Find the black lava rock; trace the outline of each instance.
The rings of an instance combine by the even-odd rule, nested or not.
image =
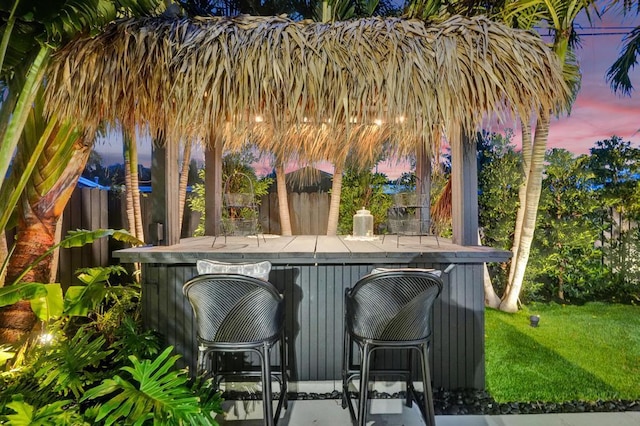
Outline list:
[[[497,403],[486,391],[465,389],[457,390],[451,390],[435,389],[433,394],[435,415],[468,415],[479,414],[483,415],[516,414],[568,413],[585,412],[607,412],[640,411],[640,401],[622,400],[600,401],[569,401],[561,403],[545,402],[541,401],[523,402]],[[288,392],[288,400],[305,400],[342,399],[342,393],[336,390],[329,393],[320,393]],[[230,391],[223,394],[224,400],[260,400],[263,395],[259,392],[246,392]],[[373,390],[370,394],[370,398],[383,399],[405,399],[407,394],[403,391],[392,394]],[[416,392],[417,397],[422,404],[423,394]],[[357,393],[349,392],[350,398],[357,398]],[[277,399],[276,394],[273,399]]]

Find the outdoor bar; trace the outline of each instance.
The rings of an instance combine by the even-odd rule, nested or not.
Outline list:
[[[257,244],[255,238],[237,237],[218,238],[212,247],[213,237],[185,238],[178,245],[125,249],[116,253],[122,262],[138,262],[143,264],[143,321],[147,327],[159,331],[184,359],[186,365],[195,368],[197,350],[196,329],[190,305],[181,292],[183,283],[197,275],[196,260],[203,259],[233,262],[269,260],[273,266],[269,279],[286,298],[286,333],[288,345],[288,365],[292,381],[334,381],[335,390],[341,390],[342,351],[344,327],[344,291],[375,267],[415,267],[448,270],[443,275],[445,286],[434,308],[434,325],[431,352],[433,386],[448,389],[469,388],[484,389],[484,320],[483,263],[506,261],[511,253],[485,247],[456,245],[440,237],[437,244],[434,237],[402,237],[398,247],[395,235],[368,241],[354,241],[342,236],[293,236],[266,239]],[[379,361],[386,367],[402,365],[404,358],[395,354]]]
[[[285,295],[287,307],[288,363],[294,381],[338,380],[343,330],[343,291],[375,267],[426,267],[444,270],[445,290],[435,306],[432,357],[434,386],[448,388],[484,388],[484,324],[483,263],[508,260],[509,253],[479,246],[475,133],[492,117],[529,123],[534,115],[554,113],[569,95],[558,60],[537,35],[505,26],[482,17],[466,18],[457,15],[441,23],[397,18],[368,18],[344,22],[295,22],[285,17],[240,16],[189,19],[164,17],[120,21],[97,37],[77,38],[54,57],[47,89],[47,109],[85,124],[88,133],[106,123],[122,125],[132,135],[142,126],[154,137],[152,164],[153,222],[146,237],[153,246],[121,250],[114,254],[123,262],[141,263],[144,324],[162,333],[193,368],[195,349],[195,329],[188,301],[182,295],[182,285],[196,274],[197,259],[232,261],[268,260],[274,265],[270,279]],[[272,158],[279,183],[283,183],[287,161],[332,162],[336,197],[348,158],[369,170],[383,154],[416,158],[417,192],[425,202],[421,209],[428,221],[431,168],[446,144],[451,154],[452,239],[387,236],[384,240],[354,241],[336,235],[337,203],[332,202],[327,236],[281,236],[259,241],[246,237],[220,237],[222,201],[222,153],[239,151],[248,145]],[[205,152],[205,237],[180,239],[180,147],[187,140],[198,140]],[[287,215],[286,189],[277,188],[281,217]],[[102,75],[107,75],[119,84],[102,84]]]

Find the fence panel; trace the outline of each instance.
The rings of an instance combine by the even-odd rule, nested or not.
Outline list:
[[[322,235],[326,234],[330,197],[328,193],[317,192],[315,193],[289,193],[288,197],[289,209],[293,235]],[[262,197],[260,208],[260,220],[263,232],[274,234],[280,234],[281,230],[278,207],[279,205],[276,193],[272,193]]]
[[[109,207],[107,191],[93,188],[82,188],[76,187],[64,211],[62,221],[62,238],[66,236],[69,230],[84,229],[88,230],[105,229],[109,227]],[[58,280],[63,286],[78,283],[75,273],[78,268],[97,266],[107,266],[110,262],[110,254],[108,240],[104,238],[86,246],[66,249],[60,249],[58,265]]]

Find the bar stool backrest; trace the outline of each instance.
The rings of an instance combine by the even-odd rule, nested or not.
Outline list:
[[[404,269],[404,270],[380,272],[368,275],[359,280],[353,288],[346,293],[346,315],[347,327],[355,338],[387,341],[416,341],[428,339],[431,334],[431,313],[434,302],[441,292],[443,283],[441,278],[431,273],[425,271]]]
[[[277,340],[284,325],[284,300],[277,290],[271,283],[248,276],[236,274],[205,274],[196,277],[184,284],[183,292],[188,299],[193,309],[197,325],[199,343],[255,343]]]

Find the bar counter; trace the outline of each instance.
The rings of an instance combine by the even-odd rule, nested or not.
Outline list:
[[[197,350],[195,326],[190,305],[182,293],[182,284],[197,274],[195,263],[199,259],[239,262],[269,260],[273,266],[269,279],[284,295],[286,302],[286,332],[288,344],[288,365],[292,381],[335,381],[335,389],[340,391],[344,291],[376,267],[417,267],[443,270],[444,289],[434,308],[433,331],[431,353],[432,377],[435,387],[449,389],[470,388],[481,389],[485,388],[484,365],[484,312],[483,263],[507,261],[511,253],[486,247],[457,245],[446,239],[429,236],[401,236],[399,242],[394,234],[368,241],[354,240],[344,236],[298,236],[286,237],[266,235],[265,239],[252,237],[208,237],[187,238],[172,246],[154,246],[119,250],[113,254],[124,263],[142,263],[142,305],[144,325],[159,332],[183,357],[183,364],[195,369]],[[383,353],[376,360],[379,366],[402,365],[407,357]]]

